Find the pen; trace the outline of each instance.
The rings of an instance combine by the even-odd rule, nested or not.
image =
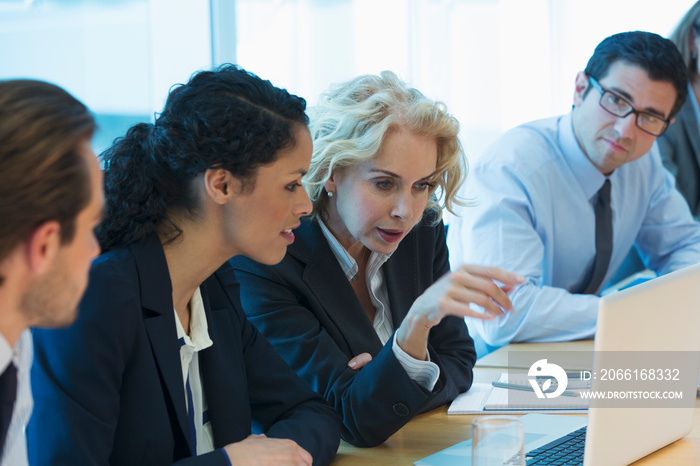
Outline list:
[[[508,389],[534,392],[534,389],[530,386],[515,384],[506,383],[502,382],[495,381],[491,383],[493,387]],[[564,390],[561,395],[575,397],[580,396],[576,392],[568,390]]]
[[[568,379],[579,379],[582,377],[581,376],[580,372],[566,372],[566,375]],[[548,376],[536,376],[537,381],[538,380],[543,380],[549,378]]]

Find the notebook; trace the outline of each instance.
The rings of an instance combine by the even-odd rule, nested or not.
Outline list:
[[[525,391],[506,388],[494,387],[485,403],[484,410],[493,411],[494,415],[502,411],[519,410],[524,411],[541,409],[546,410],[577,410],[585,412],[589,406],[590,400],[580,395],[583,390],[577,386],[578,381],[569,382],[566,391],[577,396],[560,396],[553,400],[539,398],[534,391],[528,390],[529,386],[526,374],[513,374],[503,373],[497,381],[506,385],[511,384],[520,387],[526,387]]]
[[[538,398],[528,385],[527,374],[516,374],[502,373],[497,381],[506,384],[511,383],[518,386],[525,386],[525,391],[516,391],[506,388],[496,387],[489,383],[474,383],[469,390],[455,398],[448,408],[448,415],[469,414],[473,415],[547,413],[586,413],[589,405],[589,399],[580,396],[574,397],[563,396],[558,398],[556,403],[552,403],[552,400]],[[571,380],[568,385],[567,390],[579,393],[585,390],[590,390],[590,381]]]
[[[606,367],[610,360],[606,355],[635,355],[627,352],[639,352],[643,355],[681,355],[684,368],[694,368],[694,372],[683,369],[682,394],[692,393],[692,400],[686,400],[686,407],[662,408],[639,406],[610,408],[610,400],[591,400],[588,417],[541,414],[529,414],[522,417],[525,431],[525,452],[530,451],[587,424],[584,465],[627,465],[687,435],[692,430],[698,368],[700,367],[700,264],[698,264],[646,282],[602,298],[599,305],[593,373],[602,373],[614,368]],[[471,440],[467,440],[416,462],[416,466],[471,465]],[[599,392],[606,382],[597,377],[591,381],[591,392]],[[625,377],[624,367],[622,372],[615,372]]]

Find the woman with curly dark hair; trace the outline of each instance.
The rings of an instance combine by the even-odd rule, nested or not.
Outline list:
[[[195,74],[187,84],[174,88],[155,124],[136,124],[104,154],[106,214],[97,234],[104,252],[93,264],[88,288],[75,326],[63,331],[35,331],[35,361],[32,377],[35,399],[34,416],[27,432],[31,464],[137,464],[164,465],[182,460],[187,464],[329,464],[339,444],[339,422],[334,412],[298,378],[246,319],[236,295],[225,294],[218,275],[230,267],[224,263],[232,256],[245,255],[270,265],[281,261],[302,215],[309,214],[312,205],[300,183],[310,164],[311,146],[304,101],[233,65]]]

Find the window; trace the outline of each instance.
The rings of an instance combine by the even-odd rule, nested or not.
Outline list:
[[[462,139],[469,158],[473,158],[505,130],[526,121],[567,112],[571,106],[575,73],[583,68],[595,45],[611,33],[635,29],[648,30],[667,36],[694,0],[670,0],[660,9],[636,0],[387,0],[0,0],[0,78],[32,77],[60,84],[92,109],[101,127],[93,144],[99,153],[134,122],[150,121],[161,108],[172,84],[186,81],[194,71],[233,61],[314,104],[330,83],[349,79],[357,75],[390,69],[431,98],[443,100],[462,124]]]
[[[349,79],[357,75],[390,69],[431,98],[442,100],[463,125],[461,135],[468,157],[475,158],[505,130],[527,121],[568,112],[571,107],[576,73],[584,68],[595,46],[604,38],[615,33],[633,29],[647,30],[667,36],[694,0],[675,0],[664,3],[664,8],[653,8],[638,0],[439,0],[237,0],[237,56],[241,65],[304,97],[312,104],[330,83]]]
[[[211,67],[212,60],[210,6],[207,0],[0,0],[0,78],[29,78],[45,80],[62,86],[92,110],[100,127],[93,141],[93,148],[98,153],[110,146],[113,139],[124,134],[133,123],[152,120],[154,112],[162,108],[168,90],[174,83],[186,81],[194,71]]]

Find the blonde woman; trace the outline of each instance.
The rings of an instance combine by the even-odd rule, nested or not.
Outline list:
[[[314,151],[306,185],[315,209],[311,217],[303,218],[294,243],[279,266],[267,266],[241,258],[231,260],[241,285],[241,300],[248,316],[299,375],[337,409],[343,420],[343,439],[356,446],[374,446],[386,440],[416,414],[441,406],[471,387],[475,351],[462,317],[469,315],[491,318],[512,307],[506,293],[521,277],[499,269],[467,266],[449,275],[448,254],[440,211],[452,208],[466,171],[464,154],[457,137],[459,124],[442,106],[409,87],[392,72],[384,72],[379,76],[362,76],[331,88],[309,112]],[[470,310],[470,302],[482,306],[484,312]]]

